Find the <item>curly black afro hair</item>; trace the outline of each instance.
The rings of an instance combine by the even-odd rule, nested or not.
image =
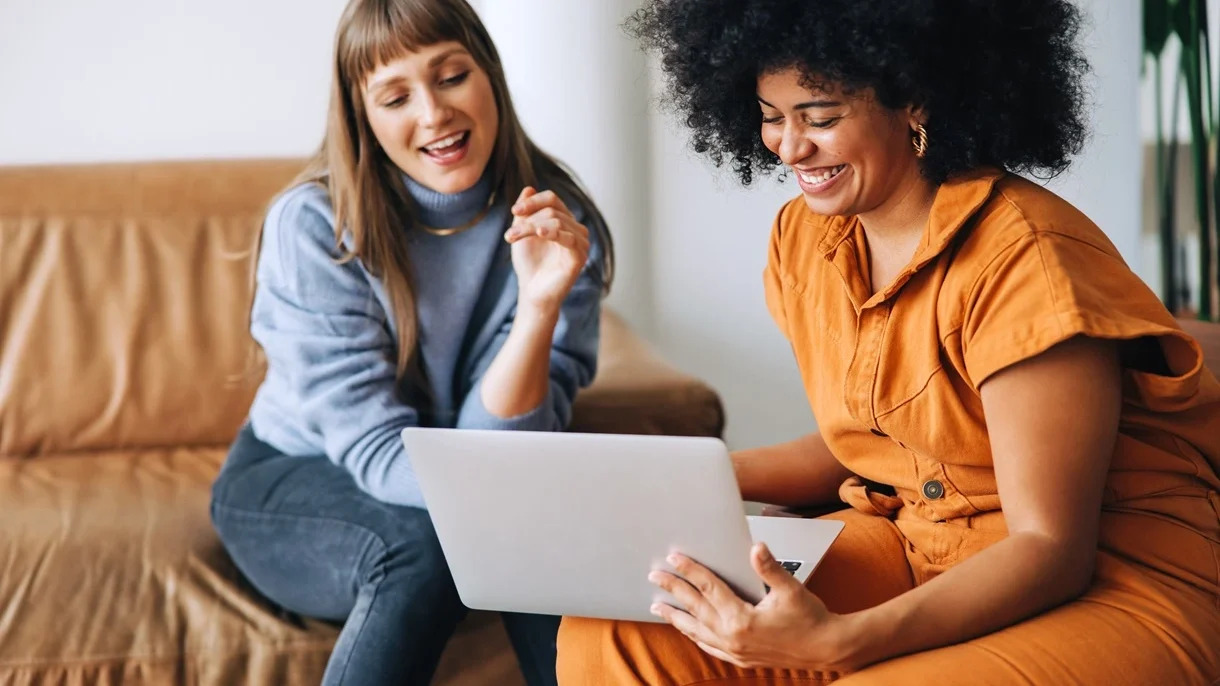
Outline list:
[[[930,147],[922,163],[923,175],[936,184],[950,176],[986,165],[1047,178],[1064,171],[1087,138],[1084,77],[1090,69],[1076,42],[1082,20],[1078,9],[1068,0],[650,0],[627,23],[626,29],[659,55],[668,81],[667,99],[693,131],[693,149],[708,154],[718,167],[729,161],[744,185],[781,165],[760,140],[761,113],[756,98],[758,75],[792,66],[801,70],[811,84],[837,84],[852,92],[872,88],[882,106],[895,109],[917,104],[926,110]]]

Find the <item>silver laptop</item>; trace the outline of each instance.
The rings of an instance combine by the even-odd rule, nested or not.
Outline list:
[[[462,601],[474,609],[651,621],[661,621],[648,611],[654,600],[682,606],[646,579],[651,569],[673,570],[664,560],[671,551],[681,552],[706,565],[749,601],[760,600],[766,589],[748,562],[752,541],[763,540],[786,568],[804,583],[844,525],[838,521],[746,516],[727,448],[720,439],[707,438],[407,428],[402,437]]]

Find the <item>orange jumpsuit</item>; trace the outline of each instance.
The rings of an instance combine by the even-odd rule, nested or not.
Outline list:
[[[835,456],[857,475],[839,490],[851,509],[832,515],[847,525],[808,585],[833,611],[850,612],[876,605],[932,578],[1006,536],[979,388],[990,375],[1077,335],[1119,340],[1125,366],[1120,431],[1106,483],[1094,584],[1082,597],[1031,619],[967,642],[889,660],[850,674],[742,669],[710,657],[669,625],[567,618],[559,633],[559,677],[562,684],[873,684],[1220,684],[1220,382],[1203,364],[1201,350],[1125,263],[1103,233],[1080,212],[1052,193],[1019,177],[987,169],[951,180],[939,188],[924,237],[908,267],[885,289],[870,293],[865,236],[857,218],[815,216],[799,197],[786,205],[775,222],[765,280],[768,307],[793,348],[820,431]],[[869,481],[892,486],[896,495],[884,494]]]

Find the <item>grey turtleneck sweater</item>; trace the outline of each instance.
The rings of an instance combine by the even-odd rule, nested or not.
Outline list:
[[[265,353],[269,368],[250,411],[250,423],[257,437],[286,454],[312,458],[325,456],[346,469],[365,492],[386,503],[423,507],[422,497],[400,438],[401,430],[409,426],[510,430],[557,431],[569,424],[574,393],[591,382],[596,368],[603,259],[595,228],[589,225],[592,244],[588,263],[562,306],[552,343],[549,394],[540,406],[522,415],[503,419],[490,414],[481,401],[480,380],[509,333],[515,314],[517,284],[504,234],[511,222],[511,198],[500,198],[477,225],[451,236],[437,236],[418,228],[407,230],[419,325],[419,357],[429,389],[398,388],[395,378],[397,334],[384,286],[357,260],[338,264],[333,211],[327,191],[317,184],[305,184],[285,192],[273,203],[265,220],[250,331]],[[424,223],[437,228],[459,226],[477,216],[487,205],[492,186],[487,175],[471,189],[449,196],[404,179]],[[573,197],[562,197],[579,222],[592,221]]]

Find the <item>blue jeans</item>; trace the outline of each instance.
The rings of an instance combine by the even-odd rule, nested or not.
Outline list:
[[[287,457],[256,438],[248,425],[241,430],[212,489],[212,521],[235,564],[258,591],[283,609],[304,616],[344,623],[325,673],[324,685],[426,684],[431,680],[444,646],[467,610],[461,603],[427,511],[382,503],[358,489],[348,473],[324,457]],[[524,675],[531,686],[555,685],[555,642],[559,617],[503,613],[503,619]]]

